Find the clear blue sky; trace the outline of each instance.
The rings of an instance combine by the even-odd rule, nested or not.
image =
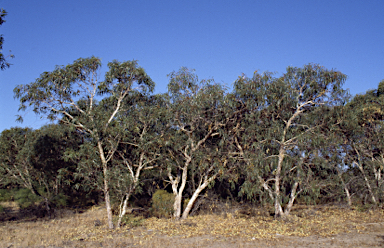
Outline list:
[[[32,82],[43,72],[53,70],[56,65],[66,65],[81,57],[88,57],[94,55],[102,59],[104,71],[108,62],[115,59],[122,61],[136,59],[156,83],[156,92],[165,92],[168,81],[167,74],[184,66],[195,70],[200,79],[211,78],[230,87],[242,72],[251,77],[255,70],[277,72],[280,76],[288,66],[302,66],[309,63],[318,63],[330,69],[336,69],[348,75],[348,79],[345,85],[352,94],[363,93],[369,89],[377,88],[378,84],[384,77],[384,0],[317,0],[280,0],[263,1],[189,0],[151,0],[134,1],[98,0],[0,0],[0,8],[4,8],[8,13],[6,21],[0,28],[5,40],[3,51],[6,55],[10,49],[16,58],[9,60],[13,65],[8,69],[0,72],[0,131],[15,126],[38,128],[47,121],[35,116],[32,111],[24,113],[24,123],[20,124],[15,122],[19,102],[13,98],[13,90],[15,86]]]

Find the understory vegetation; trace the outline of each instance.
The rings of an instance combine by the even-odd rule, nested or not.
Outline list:
[[[342,88],[347,75],[311,63],[300,68],[290,67],[280,76],[267,72],[261,74],[256,71],[252,77],[240,75],[230,90],[210,79],[200,81],[194,71],[184,67],[169,74],[168,93],[153,94],[155,84],[136,61],[110,62],[103,81],[99,81],[101,64],[99,57],[81,58],[66,66],[58,66],[52,71],[43,73],[34,82],[14,88],[15,97],[20,100],[20,111],[31,109],[37,114],[52,120],[52,124],[36,129],[17,127],[2,131],[0,139],[0,212],[4,212],[7,204],[13,201],[26,216],[54,218],[67,209],[75,210],[104,204],[105,221],[100,221],[94,226],[107,225],[111,229],[116,227],[150,225],[157,221],[152,217],[178,219],[197,218],[205,212],[219,212],[224,206],[252,206],[243,215],[257,216],[252,209],[264,209],[266,218],[289,220],[296,205],[338,205],[360,210],[379,209],[383,207],[384,137],[384,81],[380,82],[377,89],[352,97]],[[140,218],[133,217],[132,213],[140,213]]]

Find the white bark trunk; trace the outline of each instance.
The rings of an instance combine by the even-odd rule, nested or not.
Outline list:
[[[105,202],[107,211],[108,225],[109,228],[112,229],[114,228],[112,216],[112,210],[110,202],[109,182],[108,173],[107,161],[104,155],[104,153],[101,142],[99,141],[98,140],[98,145],[99,153],[102,164],[103,169],[103,173],[104,181],[103,179],[104,185],[104,190],[103,188],[105,198]]]
[[[188,203],[183,213],[182,218],[182,219],[186,219],[188,217],[191,210],[195,202],[202,190],[204,190],[209,184],[211,182],[217,177],[217,174],[216,174],[210,178],[209,179],[205,178],[204,183],[200,185],[199,186],[194,193]]]
[[[366,183],[366,185],[370,194],[371,198],[375,205],[376,203],[377,205],[377,202],[373,192],[371,186],[367,177],[365,173],[364,169],[360,163],[356,162],[355,163],[358,167],[362,174]]]
[[[275,218],[277,218],[283,216],[284,214],[281,204],[280,182],[280,179],[283,161],[285,153],[285,151],[282,145],[281,146],[279,150],[278,165],[276,169],[275,180]]]
[[[127,211],[127,208],[128,202],[130,198],[130,196],[132,191],[131,191],[125,195],[125,198],[123,202],[122,201],[122,206],[120,206],[120,211],[117,224],[116,226],[119,227],[117,228],[121,227],[122,218],[124,217]]]
[[[343,185],[345,193],[347,197],[348,206],[351,208],[352,206],[352,202],[350,193],[348,188],[344,181],[344,179],[343,179],[340,171],[338,169],[338,175]]]
[[[299,185],[300,184],[296,181],[293,186],[292,189],[290,196],[289,202],[288,203],[285,209],[284,214],[286,216],[288,216],[293,206],[294,201],[297,195],[297,193],[296,195],[297,189]]]

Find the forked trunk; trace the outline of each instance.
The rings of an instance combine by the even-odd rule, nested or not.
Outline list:
[[[179,183],[179,178],[175,179],[174,180],[170,173],[169,177],[172,183],[172,187],[174,195],[175,195],[174,208],[174,215],[173,215],[175,219],[179,219],[181,215],[182,200],[182,196],[185,186],[186,186],[187,178],[188,167],[191,161],[191,160],[190,156],[188,158],[184,165],[181,178],[181,184],[179,188],[177,188]]]
[[[128,202],[130,198],[132,190],[130,192],[125,195],[125,198],[122,203],[122,206],[120,206],[119,216],[117,224],[118,229],[120,227],[121,227],[122,218],[123,218],[127,211],[127,208]]]
[[[204,190],[209,184],[212,181],[217,177],[217,174],[215,174],[215,175],[208,179],[207,178],[205,179],[203,184],[199,185],[199,186],[194,193],[188,203],[183,213],[182,218],[182,219],[186,219],[188,217],[191,210],[195,202],[202,190]]]
[[[293,206],[293,204],[297,195],[298,194],[296,194],[299,183],[296,181],[293,186],[292,189],[290,196],[289,202],[288,203],[284,211],[284,215],[287,216],[288,216]]]

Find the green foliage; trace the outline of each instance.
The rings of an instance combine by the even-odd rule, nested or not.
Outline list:
[[[15,192],[14,200],[16,201],[21,209],[25,209],[34,205],[40,201],[41,201],[41,198],[40,198],[31,192],[31,190],[24,188],[23,189],[19,189],[19,190]]]
[[[0,202],[5,202],[14,200],[13,199],[13,190],[9,189],[0,189]]]
[[[57,194],[59,195],[54,195],[56,196],[52,199],[52,203],[56,206],[54,207],[59,208],[67,207],[68,205],[68,198],[70,197],[62,193]]]
[[[348,93],[341,88],[347,76],[340,72],[310,63],[301,68],[288,67],[286,73],[280,76],[267,72],[260,75],[257,71],[250,79],[243,75],[236,80],[233,92],[229,93],[225,87],[210,80],[199,80],[194,71],[183,67],[179,71],[169,74],[168,93],[163,95],[149,95],[154,89],[154,83],[136,61],[112,62],[108,64],[108,70],[103,81],[95,81],[101,68],[100,58],[81,58],[66,66],[57,66],[52,72],[45,72],[34,82],[16,87],[14,91],[21,104],[21,111],[31,106],[34,112],[59,121],[60,125],[49,125],[37,130],[18,128],[3,131],[0,137],[0,200],[16,199],[23,208],[45,199],[53,206],[61,207],[80,202],[86,193],[110,192],[110,198],[117,206],[121,206],[121,200],[136,194],[152,195],[152,213],[159,217],[170,217],[174,212],[175,208],[184,210],[193,193],[217,189],[217,180],[225,180],[231,189],[221,193],[232,199],[284,207],[289,206],[290,200],[311,204],[343,200],[349,193],[355,202],[369,203],[374,196],[379,203],[384,201],[384,131],[382,123],[384,119],[384,81],[380,82],[377,89],[356,96],[350,102]],[[164,190],[153,191],[165,176],[172,185],[173,195]],[[139,225],[140,221],[128,216],[122,221],[131,226]],[[7,192],[4,188],[12,186],[27,188],[15,193]],[[175,195],[184,196],[176,199],[185,199],[174,204]]]
[[[153,194],[152,199],[152,212],[155,216],[160,217],[169,217],[173,214],[173,210],[174,196],[172,193],[168,193],[167,191],[159,189]]]
[[[10,67],[11,64],[10,63],[6,61],[6,56],[4,56],[2,49],[3,49],[3,45],[4,39],[2,34],[0,34],[0,70],[5,70],[5,69]],[[4,17],[5,18],[7,14],[7,13],[2,7],[0,10],[0,27],[5,21]],[[15,56],[11,54],[11,55],[8,56],[12,58]]]
[[[141,216],[135,216],[128,214],[123,217],[121,223],[122,226],[126,226],[128,228],[133,228],[138,227],[143,225],[144,218]]]

